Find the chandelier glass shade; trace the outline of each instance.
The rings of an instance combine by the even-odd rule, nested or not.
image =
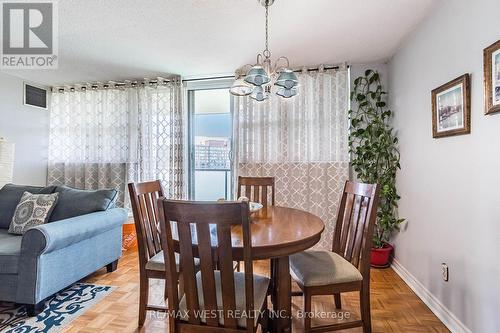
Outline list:
[[[284,69],[280,74],[278,78],[274,84],[283,88],[291,90],[293,88],[297,86],[299,82],[297,76],[293,71],[289,69]]]
[[[238,76],[237,76],[235,81],[230,89],[230,93],[233,95],[238,96],[246,96],[251,94],[253,90],[253,89],[250,84],[246,83],[243,78],[244,77]]]
[[[263,101],[269,98],[269,92],[262,86],[255,86],[253,89],[252,93],[250,95],[251,98],[257,101]]]
[[[244,81],[251,84],[255,86],[261,86],[270,82],[271,80],[269,76],[262,66],[258,65],[254,65],[247,74],[244,79]]]
[[[262,53],[257,55],[257,62],[253,65],[246,65],[236,71],[235,80],[234,84],[230,89],[230,93],[236,96],[249,96],[253,99],[259,101],[263,101],[269,98],[272,92],[281,97],[286,98],[290,98],[298,94],[299,81],[296,74],[290,67],[288,58],[284,57],[280,57],[273,63],[271,59],[271,53],[268,46],[268,29],[268,20],[269,6],[275,1],[271,0],[258,0],[265,7],[266,11],[265,17],[266,19],[265,33],[266,47]]]
[[[294,96],[298,94],[298,92],[296,88],[295,87],[290,89],[283,88],[279,88],[276,92],[276,94],[284,98],[289,98]]]

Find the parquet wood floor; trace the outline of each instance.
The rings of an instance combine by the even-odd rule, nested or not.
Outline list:
[[[116,290],[106,297],[73,322],[66,328],[65,333],[92,333],[99,332],[116,333],[143,332],[153,333],[162,332],[168,332],[168,321],[161,314],[155,317],[154,313],[150,312],[143,328],[137,328],[139,288],[139,276],[137,260],[137,252],[128,250],[120,260],[118,270],[109,274],[103,269],[84,279],[85,282],[106,285],[116,286]],[[440,321],[397,275],[392,269],[379,270],[375,269],[372,271],[371,292],[372,322],[373,332],[399,332],[410,333],[449,332]],[[342,294],[343,310],[351,313],[351,318],[359,318],[359,302],[356,294],[352,293]],[[321,296],[313,298],[313,312],[321,311],[330,312],[334,311],[333,296]],[[150,294],[152,303],[161,304],[163,295],[163,282],[155,280],[152,284]],[[256,262],[255,273],[267,274],[268,263],[264,262]],[[293,311],[295,315],[303,306],[302,297],[293,297]],[[293,332],[303,332],[302,319],[293,318]],[[325,322],[332,322],[332,319],[313,319],[313,325]],[[340,332],[359,333],[362,329],[353,329]]]

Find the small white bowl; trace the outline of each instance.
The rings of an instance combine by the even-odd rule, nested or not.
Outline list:
[[[250,213],[253,213],[258,211],[263,208],[263,205],[259,203],[255,202],[249,202],[249,207]]]

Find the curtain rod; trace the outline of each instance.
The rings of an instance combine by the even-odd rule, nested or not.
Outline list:
[[[72,92],[77,90],[81,91],[102,89],[130,87],[154,85],[164,85],[175,81],[179,82],[180,76],[175,75],[171,78],[165,79],[167,78],[159,77],[152,79],[146,78],[142,80],[126,80],[122,82],[112,81],[105,82],[81,83],[74,84],[68,85],[57,85],[50,88],[52,92],[65,92],[69,91]]]
[[[54,92],[59,92],[80,90],[104,88],[118,88],[123,87],[128,85],[133,86],[141,85],[164,84],[174,81],[171,79],[167,79],[159,77],[155,79],[145,79],[141,81],[135,80],[127,80],[126,82],[122,82],[110,81],[106,83],[87,83],[71,85],[52,86],[51,89]],[[188,82],[209,80],[226,79],[232,79],[236,76],[232,75],[228,75],[224,76],[220,76],[188,79],[183,79],[182,82]],[[313,68],[297,69],[293,70],[293,72],[299,73],[303,71],[312,72],[319,71],[321,67],[311,67]],[[340,66],[325,66],[321,69],[326,70],[336,70],[340,68]],[[350,65],[346,65],[346,69],[350,67]]]
[[[232,75],[225,75],[227,76],[222,76],[208,77],[200,78],[184,79],[181,81],[185,82],[202,81],[207,80],[211,80],[226,79],[233,78],[236,76]],[[322,70],[336,70],[340,68],[340,66],[326,66],[322,68],[324,69]],[[308,72],[313,72],[318,71],[321,69],[318,67],[315,67],[311,68],[304,69]],[[303,71],[303,69],[296,69],[292,71],[298,73],[299,73]],[[350,65],[347,65],[346,68],[350,68]]]

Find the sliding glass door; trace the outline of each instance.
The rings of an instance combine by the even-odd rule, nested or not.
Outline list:
[[[232,195],[232,164],[230,159],[232,138],[232,124],[229,88],[220,89],[188,90],[190,141],[190,183],[190,199],[195,200],[208,201],[220,199],[230,199]]]

